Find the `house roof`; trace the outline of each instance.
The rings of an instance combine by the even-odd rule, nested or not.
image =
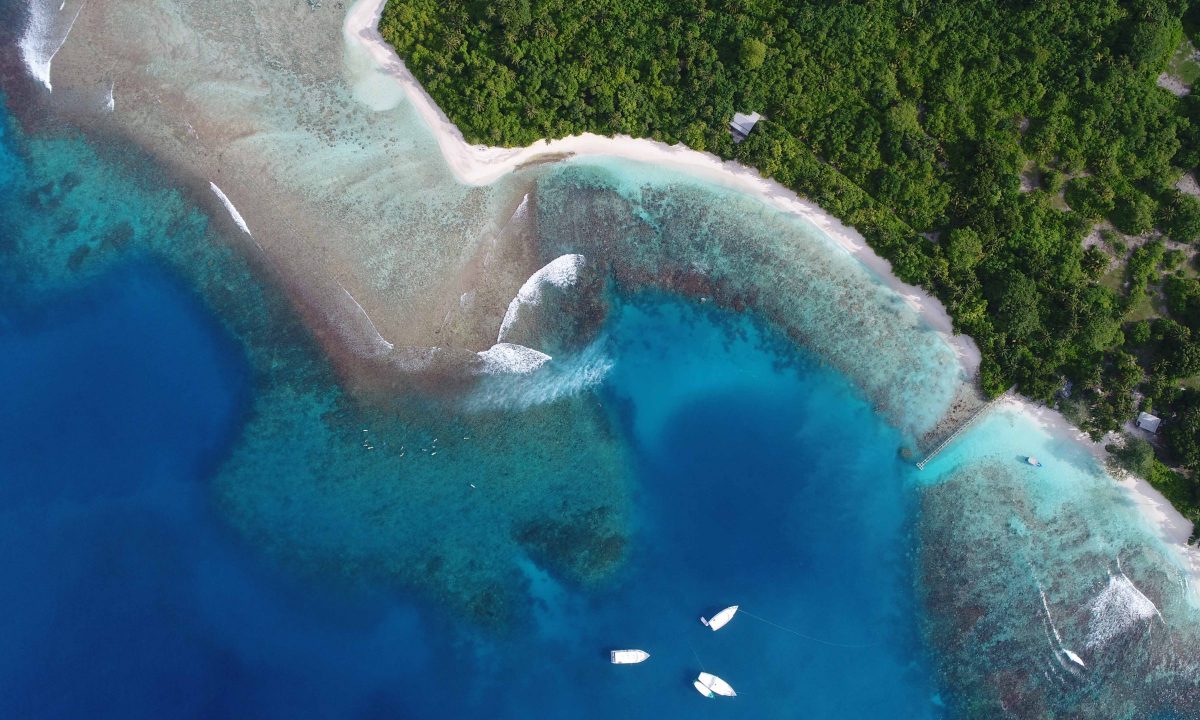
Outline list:
[[[1156,433],[1161,422],[1160,418],[1145,412],[1140,412],[1136,422],[1137,426],[1151,433]]]
[[[762,117],[759,113],[755,112],[749,114],[735,113],[733,119],[730,123],[730,128],[744,136],[749,134],[755,125]]]

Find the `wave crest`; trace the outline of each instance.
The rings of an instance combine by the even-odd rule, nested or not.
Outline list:
[[[517,321],[523,306],[538,305],[541,301],[544,286],[550,286],[565,289],[574,285],[578,280],[580,271],[586,264],[586,257],[578,254],[566,254],[555,259],[541,268],[528,278],[509,305],[502,322],[496,342],[504,342],[506,337]]]
[[[1091,603],[1086,646],[1090,648],[1101,647],[1142,621],[1150,619],[1159,614],[1157,606],[1137,588],[1123,572],[1116,575],[1110,575],[1108,584]]]
[[[480,372],[487,375],[506,374],[523,374],[533,372],[551,359],[549,355],[528,347],[511,343],[497,343],[487,350],[476,353],[484,361]]]
[[[30,74],[45,86],[47,90],[52,91],[50,73],[52,60],[62,48],[84,6],[82,1],[63,30],[62,21],[67,2],[63,2],[55,11],[51,3],[34,1],[29,7],[29,18],[18,43],[22,60]]]

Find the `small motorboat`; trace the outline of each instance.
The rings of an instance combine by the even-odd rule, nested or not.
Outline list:
[[[710,619],[703,617],[699,618],[701,622],[712,630],[717,631],[726,625],[734,616],[738,610],[739,606],[736,605],[725,608],[719,612]]]
[[[705,672],[701,672],[693,684],[699,693],[710,699],[718,695],[726,697],[735,697],[736,693],[730,685],[724,680],[710,673]]]
[[[637,664],[646,661],[650,656],[648,652],[638,649],[624,649],[620,650],[612,650],[610,654],[611,664]]]
[[[1042,467],[1042,463],[1034,456],[1026,456],[1026,463],[1034,467]]]

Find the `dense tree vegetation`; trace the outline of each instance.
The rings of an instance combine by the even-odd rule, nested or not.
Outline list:
[[[815,1],[747,0],[389,0],[380,29],[470,141],[512,146],[586,131],[651,137],[742,160],[815,201],[858,229],[904,280],[931,288],[983,350],[981,385],[994,394],[1014,383],[1028,396],[1049,401],[1069,378],[1085,405],[1079,421],[1096,435],[1118,427],[1135,412],[1138,392],[1166,421],[1170,459],[1192,467],[1176,502],[1198,504],[1195,401],[1179,387],[1200,361],[1195,271],[1182,267],[1163,289],[1172,319],[1129,323],[1131,311],[1150,302],[1178,255],[1167,254],[1163,242],[1138,243],[1121,278],[1105,284],[1110,255],[1124,261],[1125,247],[1115,241],[1086,252],[1082,241],[1097,222],[1106,221],[1123,233],[1190,243],[1200,238],[1200,202],[1174,189],[1179,176],[1200,164],[1200,100],[1176,97],[1154,83],[1194,14],[1185,0],[970,1],[933,3],[917,0]],[[726,124],[735,111],[760,111],[767,117],[740,146],[732,143]],[[1041,183],[1031,191],[1022,190],[1022,174]]]

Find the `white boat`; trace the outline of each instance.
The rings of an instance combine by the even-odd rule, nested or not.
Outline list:
[[[612,650],[610,654],[611,664],[637,664],[646,661],[650,656],[648,652],[638,649],[623,649],[621,650]]]
[[[734,616],[738,610],[739,606],[735,605],[725,608],[719,612],[710,619],[700,618],[701,622],[712,630],[717,631],[726,625]]]
[[[728,697],[735,697],[736,693],[730,685],[722,679],[710,673],[705,672],[701,672],[693,684],[699,693],[710,698],[714,697],[718,695]]]
[[[1025,461],[1030,465],[1036,467],[1042,467],[1042,463],[1034,456],[1028,456]]]

